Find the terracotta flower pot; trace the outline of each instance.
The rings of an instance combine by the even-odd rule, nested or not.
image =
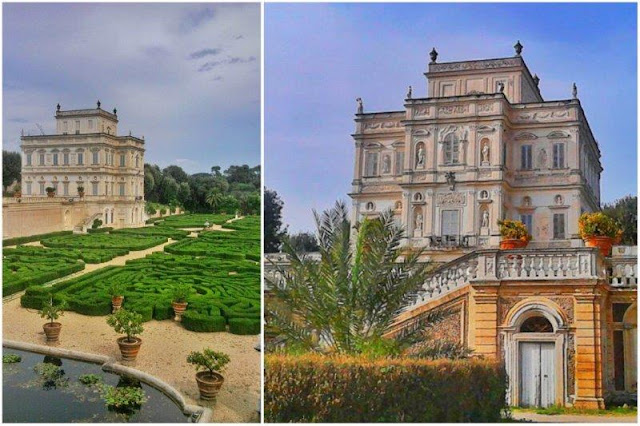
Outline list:
[[[129,342],[126,336],[116,339],[119,346],[123,361],[135,361],[141,346],[142,342],[141,338],[132,337],[133,342]]]
[[[196,379],[198,386],[200,394],[200,398],[204,400],[215,400],[216,397],[224,382],[224,377],[217,373],[211,373],[208,371],[201,371],[196,374]]]
[[[43,325],[43,327],[46,337],[47,342],[51,343],[54,342],[58,342],[61,331],[62,324],[57,322],[50,322]]]
[[[113,306],[112,312],[114,313],[120,309],[122,305],[124,298],[124,296],[113,296],[112,299],[112,308]]]
[[[182,314],[184,313],[187,307],[188,303],[189,302],[172,302],[172,305],[175,315],[174,321],[181,321]]]
[[[84,191],[78,191],[78,194],[80,198],[84,197],[85,194]]]
[[[584,237],[585,247],[593,247],[598,248],[603,256],[605,257],[609,256],[614,240],[613,238],[604,236],[593,236],[589,237]]]
[[[520,239],[502,239],[500,242],[500,249],[503,250],[517,249],[524,248],[527,246],[528,242]]]
[[[14,194],[14,198],[21,198],[21,194],[22,195],[20,191],[16,191]]]

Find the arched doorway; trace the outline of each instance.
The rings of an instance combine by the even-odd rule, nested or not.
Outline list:
[[[553,405],[563,405],[567,402],[566,382],[567,370],[566,349],[568,328],[566,319],[560,314],[560,309],[550,301],[524,301],[514,307],[507,316],[506,326],[502,327],[504,342],[503,346],[505,365],[509,379],[507,398],[510,405],[529,407],[547,407]]]

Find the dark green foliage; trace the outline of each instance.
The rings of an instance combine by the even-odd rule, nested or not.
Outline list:
[[[84,374],[80,376],[79,375],[79,380],[82,384],[87,385],[94,385],[98,384],[103,383],[103,379],[102,376],[94,374]]]
[[[184,230],[176,229],[168,227],[156,226],[149,226],[151,227],[131,228],[126,228],[115,230],[110,233],[115,234],[136,235],[147,236],[162,236],[170,238],[176,240],[180,240],[186,238],[190,232]]]
[[[628,195],[612,203],[606,204],[603,207],[602,211],[616,221],[623,231],[621,245],[637,245],[637,196],[632,196]]]
[[[92,229],[96,229],[100,227],[103,223],[103,221],[99,219],[95,219],[92,224]]]
[[[285,234],[285,232],[282,228],[282,210],[284,206],[284,202],[279,197],[276,191],[265,188],[264,193],[264,249],[265,253],[271,253],[278,252],[280,248],[282,238]]]
[[[319,251],[319,246],[316,238],[314,234],[310,232],[302,232],[288,236],[290,246],[298,253],[304,253],[315,252]]]
[[[234,216],[226,214],[186,214],[182,215],[178,215],[166,217],[159,225],[163,227],[180,228],[203,228],[208,221],[210,225],[216,224],[220,225],[233,218]]]
[[[261,329],[261,319],[233,318],[229,320],[229,331],[234,334],[243,335],[255,335],[260,333]]]
[[[20,182],[21,180],[21,169],[22,165],[20,153],[3,150],[3,169],[2,174],[3,190],[4,190],[15,181]]]
[[[276,423],[301,422],[346,423],[401,422],[412,423],[456,423],[460,422],[489,423],[499,422],[506,403],[505,399],[507,379],[503,366],[493,361],[474,360],[454,361],[440,361],[384,359],[372,360],[360,357],[330,357],[318,355],[293,356],[267,355],[265,362],[265,421]]]
[[[110,232],[114,229],[111,227],[103,227],[99,228],[93,228],[87,229],[87,233],[91,234],[94,233],[105,233]]]
[[[73,234],[73,231],[58,231],[60,232],[55,232],[43,234],[21,237],[11,238],[3,240],[3,247],[15,245],[28,243],[30,242],[41,241],[42,239],[57,236],[69,235]]]
[[[186,310],[182,317],[182,324],[185,329],[198,332],[213,332],[226,331],[226,319],[221,316],[212,316],[194,311]]]
[[[16,354],[5,354],[7,355],[3,355],[3,364],[10,364],[17,363],[21,362],[22,359],[21,356],[20,356]]]
[[[93,249],[125,249],[133,251],[142,250],[157,246],[167,242],[167,237],[152,235],[144,237],[139,235],[113,234],[92,234],[88,235],[76,235],[46,238],[41,241],[45,247],[62,248]]]

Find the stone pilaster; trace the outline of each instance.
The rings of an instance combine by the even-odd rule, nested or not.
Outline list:
[[[579,294],[575,296],[576,304],[575,324],[576,348],[576,398],[574,403],[577,408],[604,408],[603,392],[602,349],[601,320],[601,312],[599,300],[597,294]]]

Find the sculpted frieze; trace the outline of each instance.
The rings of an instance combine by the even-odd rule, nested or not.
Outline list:
[[[467,105],[459,105],[457,106],[442,106],[438,107],[438,114],[447,115],[460,114],[467,113],[469,109]]]
[[[364,131],[371,130],[391,130],[402,127],[402,123],[399,121],[380,121],[374,122],[365,123],[363,127]]]
[[[558,121],[565,118],[568,118],[570,114],[568,110],[555,110],[551,111],[538,111],[531,113],[526,113],[520,114],[516,117],[518,121],[528,121],[541,122]]]
[[[447,193],[438,193],[436,197],[436,203],[439,205],[466,205],[466,193],[456,192],[449,192]]]
[[[365,193],[386,192],[394,192],[398,191],[399,187],[395,185],[369,185],[365,187],[364,187],[362,192]]]
[[[477,107],[477,111],[480,112],[492,112],[493,110],[493,103],[486,103],[482,104],[479,104]]]
[[[474,70],[493,69],[497,68],[518,66],[522,63],[520,59],[512,58],[508,58],[504,59],[466,62],[450,63],[441,63],[430,64],[429,68],[431,72],[455,71],[464,70]]]

